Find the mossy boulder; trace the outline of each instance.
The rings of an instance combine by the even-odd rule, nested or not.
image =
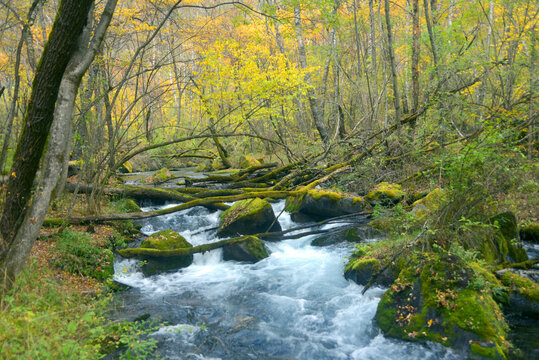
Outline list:
[[[211,169],[214,170],[221,170],[225,168],[225,167],[223,163],[220,159],[215,159],[211,164]]]
[[[132,173],[133,171],[133,166],[130,161],[126,161],[120,166],[119,171],[121,173]]]
[[[346,242],[354,243],[358,243],[366,239],[370,239],[375,238],[380,236],[380,233],[371,227],[369,226],[365,226],[359,227],[355,226],[343,229],[339,229],[322,235],[316,238],[311,242],[311,246],[328,246]]]
[[[132,199],[126,199],[123,205],[123,210],[124,210],[128,213],[135,212],[139,212],[143,211],[141,209],[136,202]]]
[[[259,233],[281,231],[281,227],[279,223],[276,219],[275,215],[271,206],[267,201],[259,198],[241,200],[235,203],[228,209],[221,214],[221,219],[219,228],[217,235],[221,237],[232,236],[239,234],[242,235],[251,235]]]
[[[193,255],[169,256],[160,255],[160,252],[156,252],[151,255],[145,255],[138,258],[144,261],[141,270],[147,277],[158,273],[185,267],[191,265],[193,260]],[[183,236],[171,230],[162,230],[150,236],[143,240],[139,248],[144,249],[154,249],[163,251],[174,250],[184,248],[191,248],[192,246]]]
[[[494,244],[497,248],[498,252],[498,257],[497,262],[502,262],[506,261],[519,263],[528,260],[528,257],[525,250],[522,246],[520,241],[516,217],[512,212],[504,212],[491,217],[490,222],[495,225],[498,229],[494,239]],[[488,246],[488,242],[487,244],[484,246]]]
[[[254,166],[260,166],[261,164],[261,162],[253,157],[248,155],[241,155],[238,161],[238,163],[239,167],[244,169],[247,168]]]
[[[213,162],[208,160],[204,162],[199,164],[198,164],[195,170],[196,171],[198,172],[209,171],[213,170],[212,166]]]
[[[367,200],[372,206],[379,204],[383,206],[390,206],[394,205],[398,203],[404,198],[405,194],[402,190],[401,185],[386,182],[382,182],[377,185],[365,196],[365,200]]]
[[[173,176],[169,169],[165,168],[162,168],[154,173],[153,178],[153,182],[163,182],[168,180],[172,178]]]
[[[398,277],[400,270],[403,266],[404,262],[393,256],[393,250],[381,244],[389,242],[386,240],[377,242],[378,244],[374,243],[358,246],[346,265],[344,275],[346,280],[351,280],[360,285],[369,286],[390,286]]]
[[[535,316],[539,316],[539,285],[527,277],[508,269],[504,269],[496,272],[496,276],[500,279],[502,283],[509,291],[509,295],[504,307],[509,312],[523,313],[527,315]]]
[[[262,241],[258,238],[254,236],[248,236],[244,241],[230,244],[223,246],[223,260],[231,260],[251,263],[255,263],[269,256],[269,252]]]
[[[524,241],[532,243],[539,243],[539,223],[531,223],[520,227],[519,233],[520,237],[521,240]]]
[[[424,221],[428,215],[438,210],[447,198],[446,194],[444,190],[439,188],[436,188],[420,199],[416,201],[412,204],[412,212],[417,220]]]
[[[348,194],[344,194],[332,191],[317,189],[313,189],[307,191],[301,195],[294,197],[287,198],[285,210],[289,212],[295,221],[295,214],[300,214],[307,215],[315,220],[319,220],[366,211],[371,209],[370,205],[361,197],[353,196]]]
[[[383,295],[376,312],[375,320],[385,335],[411,341],[434,341],[450,347],[467,358],[476,359],[505,359],[510,344],[505,340],[508,328],[498,304],[494,301],[489,280],[458,257],[453,255],[433,253],[417,253],[408,259],[408,264],[401,271],[397,279]]]

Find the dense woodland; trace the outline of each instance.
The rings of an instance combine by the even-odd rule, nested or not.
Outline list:
[[[471,346],[471,353],[482,358],[526,358],[506,340],[508,331],[493,289],[520,289],[537,306],[539,286],[525,277],[526,291],[515,278],[493,273],[508,268],[533,269],[538,261],[522,257],[518,232],[502,244],[491,240],[505,231],[497,214],[508,213],[525,240],[537,240],[538,174],[537,35],[539,4],[532,0],[263,0],[225,1],[203,0],[50,0],[0,1],[0,169],[2,176],[0,260],[3,281],[0,308],[4,318],[0,338],[6,344],[13,333],[17,345],[0,345],[0,353],[7,358],[41,356],[63,357],[52,352],[59,340],[41,336],[58,328],[67,329],[60,313],[77,302],[82,319],[76,322],[88,339],[78,338],[75,329],[62,333],[71,355],[95,358],[129,345],[132,355],[144,358],[155,343],[137,341],[141,324],[111,324],[104,318],[106,295],[93,298],[75,288],[84,280],[71,279],[55,289],[41,289],[39,273],[69,269],[67,257],[47,265],[36,250],[43,239],[54,249],[89,226],[111,241],[99,245],[113,251],[126,245],[133,220],[156,215],[125,206],[126,198],[161,197],[184,203],[164,213],[199,205],[222,210],[229,208],[223,203],[252,198],[287,198],[290,212],[302,207],[290,199],[309,196],[311,191],[325,191],[342,196],[364,197],[370,204],[362,210],[373,217],[372,226],[383,232],[390,243],[357,249],[346,268],[347,273],[360,267],[365,259],[379,262],[363,285],[370,287],[401,258],[410,259],[391,288],[396,293],[415,281],[410,271],[442,273],[446,263],[472,267],[481,281],[473,290],[491,300],[484,308],[497,319],[481,318],[476,326],[457,324],[495,347]],[[380,309],[376,319],[386,335],[409,340],[426,340],[457,348],[450,335],[421,332],[432,325],[419,326],[397,307],[395,328]],[[202,172],[217,171],[202,181],[185,177],[179,189],[158,191],[155,187],[172,177],[168,169],[195,167]],[[434,302],[447,310],[465,313],[455,294],[462,290],[421,278],[424,286],[441,287]],[[122,186],[118,174],[161,170],[136,189]],[[33,324],[28,334],[18,322],[42,312],[56,325],[45,331]],[[49,303],[57,292],[67,293],[65,302]],[[112,261],[99,251],[89,256],[98,262]],[[210,182],[227,184],[226,190],[211,190]],[[443,268],[427,269],[424,262],[438,263]],[[384,305],[399,297],[384,295]],[[421,214],[413,204],[423,198]],[[53,309],[53,316],[34,304]],[[74,274],[92,276],[77,268]],[[100,247],[90,242],[86,248]]]

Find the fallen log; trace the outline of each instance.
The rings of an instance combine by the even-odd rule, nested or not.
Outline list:
[[[220,248],[227,245],[242,242],[253,236],[251,235],[222,240],[217,242],[200,245],[189,248],[182,248],[171,250],[163,250],[147,248],[129,248],[116,251],[121,256],[127,258],[135,258],[146,259],[149,257],[164,257],[185,256],[197,253],[204,253],[208,251]]]
[[[198,198],[162,188],[154,188],[138,186],[122,185],[117,187],[106,187],[102,188],[103,193],[107,195],[125,197],[137,199],[146,199],[166,201],[176,201],[184,203],[195,200]],[[65,189],[73,193],[78,188],[78,193],[90,193],[96,189],[95,185],[75,184],[67,183]],[[226,210],[229,206],[222,203],[214,203],[202,205],[212,210]]]
[[[60,223],[67,222],[71,224],[80,224],[101,222],[117,220],[132,220],[149,218],[172,213],[182,210],[188,209],[197,206],[205,206],[227,202],[232,202],[240,200],[259,197],[264,198],[268,197],[273,198],[285,198],[289,196],[296,196],[302,193],[302,191],[261,191],[228,196],[212,197],[201,199],[197,199],[169,208],[154,211],[116,214],[111,214],[97,215],[82,217],[73,217],[66,219],[46,219],[45,223]]]

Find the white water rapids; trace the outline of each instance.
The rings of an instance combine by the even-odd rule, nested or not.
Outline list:
[[[159,340],[158,355],[167,359],[303,359],[307,360],[324,359],[458,359],[452,352],[436,344],[423,345],[385,338],[372,322],[383,289],[373,287],[362,296],[361,291],[363,287],[344,279],[344,266],[351,249],[348,245],[324,247],[313,247],[309,245],[315,236],[308,236],[301,239],[267,243],[271,256],[255,264],[222,261],[221,250],[196,255],[191,266],[177,271],[145,278],[137,268],[135,260],[118,260],[115,265],[115,280],[133,287],[117,295],[116,316],[120,319],[132,319],[143,314],[149,314],[151,318],[168,323],[153,335]],[[212,213],[200,207],[145,220],[142,231],[148,234],[163,229],[171,229],[178,232],[194,245],[215,241],[215,230],[200,232],[218,225],[220,211]],[[291,221],[290,216],[285,211],[279,218],[282,228],[287,229],[298,225]],[[273,205],[276,215],[284,208],[284,201]]]

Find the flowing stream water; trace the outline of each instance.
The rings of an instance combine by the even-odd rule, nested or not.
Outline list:
[[[158,355],[166,359],[378,359],[458,359],[451,351],[436,344],[423,345],[390,339],[383,336],[372,322],[383,289],[373,288],[361,295],[362,287],[343,278],[344,266],[351,249],[348,245],[325,247],[310,247],[313,236],[307,236],[300,239],[266,243],[272,255],[254,265],[222,260],[222,253],[220,249],[203,254],[196,254],[192,266],[175,271],[145,278],[138,269],[136,260],[117,260],[115,264],[115,280],[132,287],[116,296],[115,318],[130,320],[143,315],[168,323],[152,335],[158,340]],[[220,211],[214,212],[199,207],[146,220],[141,223],[143,232],[149,234],[164,229],[171,229],[178,232],[194,245],[215,241]],[[279,219],[284,230],[297,226],[284,211]],[[273,205],[276,214],[280,213],[284,206],[283,200]],[[144,211],[175,205],[144,207]]]

